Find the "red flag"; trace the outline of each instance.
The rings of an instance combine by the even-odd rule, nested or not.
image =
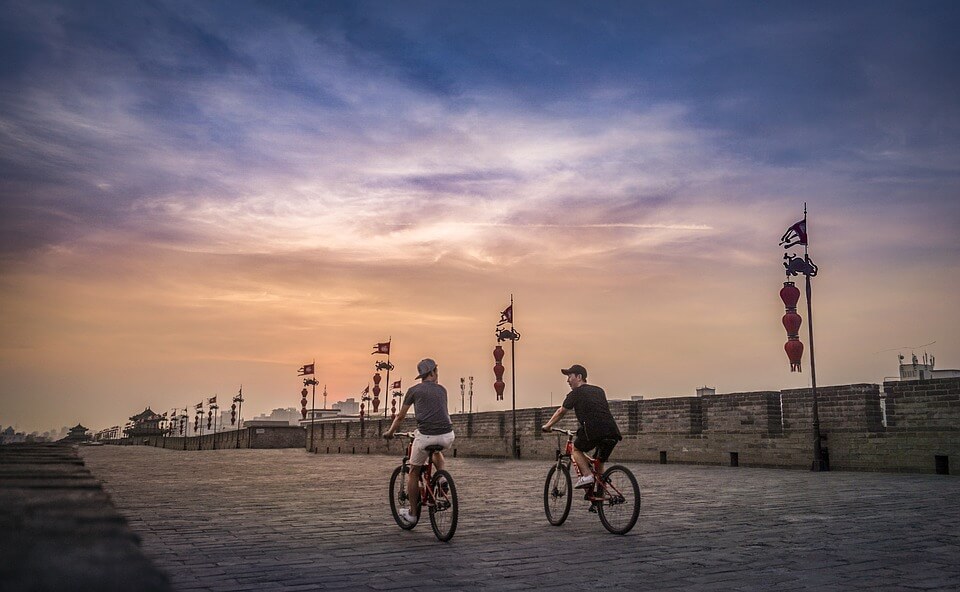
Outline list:
[[[780,243],[785,249],[797,245],[808,245],[807,239],[806,218],[789,227],[782,237]]]
[[[298,376],[314,375],[315,365],[316,364],[312,363],[310,364],[306,364],[300,367]]]
[[[195,407],[196,410],[202,410],[203,406],[203,405],[202,401],[201,403],[198,403]]]
[[[370,388],[369,383],[366,388],[362,391],[362,394],[365,395],[369,394],[370,390]]]
[[[512,304],[501,312],[501,318],[499,322],[498,321],[498,326],[508,323],[513,323],[513,317]]]
[[[385,343],[378,343],[374,345],[374,350],[371,355],[382,354],[390,355],[390,342]]]
[[[401,387],[401,380],[396,380],[398,381],[393,382],[391,386],[391,388],[396,389],[400,389]]]
[[[216,404],[217,400],[217,396],[215,396],[208,399],[208,404]]]

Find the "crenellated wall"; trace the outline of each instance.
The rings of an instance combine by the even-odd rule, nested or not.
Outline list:
[[[201,436],[181,437],[172,437],[154,436],[131,438],[110,442],[122,445],[143,445],[176,450],[202,450],[248,448],[260,449],[281,448],[297,448],[304,447],[304,438],[305,430],[299,426],[271,426],[267,427],[248,427],[240,430],[224,431],[214,434],[205,434]]]
[[[632,461],[796,468],[809,468],[812,461],[812,394],[810,388],[612,402],[610,407],[624,436],[611,458]],[[818,387],[818,403],[822,442],[832,470],[938,472],[960,473],[960,378],[888,383],[882,385],[860,384]],[[452,456],[509,457],[513,413],[498,411],[453,416],[456,438]],[[399,446],[381,439],[390,421],[379,419],[361,422],[318,425],[313,437],[313,450],[319,453],[396,454]],[[556,408],[519,408],[516,413],[518,442],[521,458],[553,459],[557,445],[556,435],[540,433],[539,426],[547,421]],[[571,412],[558,427],[576,428]],[[407,418],[400,431],[413,431],[416,422]],[[886,400],[886,427],[880,401]]]

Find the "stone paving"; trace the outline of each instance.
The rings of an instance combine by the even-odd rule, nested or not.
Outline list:
[[[639,479],[644,498],[638,525],[626,536],[611,535],[577,498],[569,519],[561,528],[548,525],[542,510],[542,488],[548,462],[458,458],[448,460],[461,500],[460,524],[451,543],[437,542],[426,519],[412,531],[401,531],[391,518],[387,498],[388,478],[400,457],[400,443],[396,441],[397,456],[315,455],[297,449],[184,452],[144,447],[104,447],[83,449],[83,457],[142,540],[143,552],[168,574],[176,590],[454,590],[590,589],[595,590],[960,590],[960,479],[951,476],[799,471],[627,463]]]

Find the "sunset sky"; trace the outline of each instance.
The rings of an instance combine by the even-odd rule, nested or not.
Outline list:
[[[121,423],[147,406],[160,413],[218,395],[227,400],[243,384],[246,416],[299,405],[298,367],[313,360],[332,402],[359,395],[372,377],[374,344],[392,337],[396,377],[411,387],[419,358],[434,357],[455,410],[460,410],[459,377],[474,375],[474,408],[510,409],[509,370],[506,401],[493,400],[494,327],[513,293],[517,306],[517,407],[558,404],[567,389],[559,369],[580,362],[610,398],[688,396],[705,384],[726,393],[808,386],[807,313],[802,302],[803,373],[791,373],[784,349],[781,234],[809,210],[810,254],[821,270],[813,285],[818,384],[877,383],[897,373],[897,352],[936,355],[938,368],[960,368],[960,5],[954,2],[182,2],[1,2],[0,22],[0,425],[33,432],[79,423],[94,430]]]

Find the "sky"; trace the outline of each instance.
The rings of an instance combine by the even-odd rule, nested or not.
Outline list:
[[[806,304],[801,299],[803,372],[791,374],[784,350],[781,234],[808,211],[809,253],[820,271],[812,281],[817,384],[879,383],[897,373],[897,353],[935,354],[938,368],[960,368],[960,239],[960,6],[953,2],[260,2],[53,2],[0,1],[0,424],[31,432],[80,423],[94,430],[120,424],[148,406],[160,413],[244,390],[244,416],[300,405],[298,367],[313,360],[331,402],[359,396],[373,376],[373,344],[392,339],[393,379],[412,387],[420,358],[435,358],[453,411],[460,411],[459,377],[474,376],[474,410],[511,409],[511,364],[508,352],[505,401],[495,401],[492,352],[500,313],[514,297],[516,406],[558,405],[568,388],[558,369],[580,362],[609,398],[690,396],[702,385],[724,393],[804,387],[810,384]]]

